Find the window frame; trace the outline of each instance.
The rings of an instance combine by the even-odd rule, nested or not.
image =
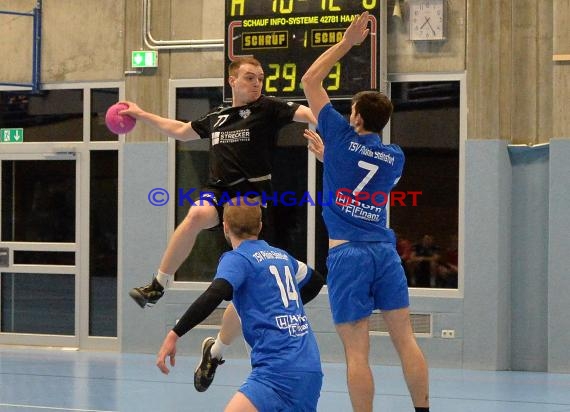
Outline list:
[[[458,81],[460,89],[459,118],[459,177],[458,200],[458,289],[409,288],[411,297],[435,297],[460,298],[464,296],[464,214],[465,206],[464,202],[465,170],[465,142],[467,135],[467,109],[466,72],[461,73],[452,73],[388,74],[387,78],[388,82],[387,89],[390,96],[391,83],[404,82],[419,82]],[[206,87],[223,87],[223,78],[203,78],[201,79],[173,79],[169,81],[168,118],[176,118],[176,88]],[[309,207],[307,211],[307,264],[315,266],[316,243],[316,212],[314,207]],[[175,192],[175,174],[176,140],[168,137],[168,186],[171,193]],[[314,199],[316,195],[316,163],[313,153],[308,153],[307,191]],[[173,288],[181,290],[205,290],[210,282],[192,281],[174,281]],[[175,230],[175,207],[174,203],[169,203],[167,212],[169,238]],[[389,143],[391,123],[389,122],[385,129],[384,133]],[[320,293],[328,293],[326,284]],[[388,208],[388,223],[390,218],[390,208]]]
[[[125,135],[119,135],[117,140],[109,141],[91,141],[91,113],[92,97],[91,90],[98,89],[117,89],[119,100],[125,100],[125,81],[98,81],[90,82],[86,81],[74,83],[42,83],[42,90],[83,90],[83,118],[82,139],[77,141],[22,142],[17,144],[8,144],[2,147],[2,153],[8,155],[48,155],[52,153],[56,156],[75,156],[78,162],[77,185],[81,213],[75,219],[79,223],[76,235],[76,247],[72,250],[77,253],[75,265],[78,269],[75,281],[76,289],[75,319],[76,323],[73,344],[83,350],[117,350],[121,347],[122,312],[121,298],[122,292],[121,285],[123,257],[122,253],[123,237],[120,229],[123,225],[123,192],[119,189],[118,194],[117,224],[119,229],[117,235],[117,336],[90,336],[89,280],[90,216],[89,210],[90,200],[90,153],[97,150],[116,151],[118,156],[118,182],[122,182],[124,174],[122,160]],[[28,87],[6,86],[0,85],[0,91],[7,92],[31,92]],[[65,341],[61,342],[56,340],[54,346],[70,346]],[[20,339],[26,341],[27,337],[16,336],[15,340]]]
[[[172,119],[176,119],[176,106],[177,88],[184,88],[211,87],[223,87],[223,78],[202,78],[200,79],[173,79],[169,80],[168,101],[168,118]],[[168,180],[168,193],[176,193],[176,139],[168,137],[167,147],[168,153],[168,168],[167,172]],[[181,281],[173,280],[171,288],[178,290],[202,291],[207,288],[210,282],[196,281]],[[175,202],[169,202],[167,207],[168,237],[170,240],[176,228],[176,206]]]
[[[224,78],[201,78],[199,79],[170,79],[169,84],[168,117],[173,119],[176,118],[176,97],[178,88],[207,87],[223,87]],[[316,215],[315,207],[307,206],[307,235],[306,240],[307,260],[307,264],[314,267],[315,261],[315,237]],[[176,178],[175,174],[176,170],[176,140],[173,138],[168,138],[168,187],[169,193],[175,193],[176,189]],[[316,156],[307,150],[307,160],[308,164],[307,181],[306,189],[312,198],[316,200]],[[178,281],[174,280],[171,287],[180,290],[205,290],[210,282],[196,281]],[[168,237],[171,237],[176,227],[176,205],[170,201],[167,207]],[[298,102],[302,104],[306,104],[306,102]]]
[[[464,298],[464,256],[465,250],[464,246],[465,218],[465,145],[467,137],[467,89],[466,72],[456,73],[448,72],[450,73],[426,73],[410,74],[398,73],[388,74],[388,92],[391,96],[391,86],[393,83],[416,82],[434,82],[455,81],[459,82],[460,95],[459,98],[459,176],[458,199],[458,286],[456,289],[445,289],[421,287],[410,287],[409,290],[410,297],[449,298]],[[389,143],[391,140],[391,120],[385,128],[384,134]],[[390,222],[390,208],[388,208],[388,222]]]

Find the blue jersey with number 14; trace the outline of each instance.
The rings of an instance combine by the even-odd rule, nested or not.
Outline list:
[[[245,240],[234,250],[222,255],[215,278],[226,279],[234,287],[232,301],[241,319],[243,336],[252,349],[251,362],[253,368],[263,367],[275,373],[290,371],[321,372],[320,356],[316,340],[305,313],[299,291],[299,285],[304,285],[312,275],[312,270],[303,263],[298,261],[283,250],[271,246],[263,240]]]
[[[398,145],[383,145],[379,134],[358,135],[346,119],[329,103],[323,107],[319,114],[318,128],[325,145],[324,158],[323,189],[325,196],[323,204],[323,216],[330,238],[354,241],[384,241],[395,242],[394,232],[386,226],[386,208],[391,190],[401,177],[404,163],[404,154]]]

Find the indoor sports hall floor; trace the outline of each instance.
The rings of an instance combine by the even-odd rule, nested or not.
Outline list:
[[[154,355],[66,351],[61,350],[0,348],[0,411],[43,411],[135,411],[139,412],[162,411],[175,412],[182,411],[205,412],[223,411],[224,406],[249,372],[248,362],[243,359],[230,359],[218,369],[216,380],[207,392],[199,393],[194,390],[192,380],[197,358],[180,356],[175,367],[168,376],[162,375],[154,365]],[[552,412],[570,411],[570,374],[515,372],[497,372],[431,368],[430,373],[431,397],[431,410],[435,412],[467,411],[502,412]],[[413,411],[399,367],[378,366],[373,368],[376,384],[375,411]],[[325,377],[318,410],[325,412],[351,412],[344,376],[344,364],[324,364]]]

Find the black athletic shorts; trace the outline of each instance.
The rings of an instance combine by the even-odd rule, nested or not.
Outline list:
[[[215,226],[206,230],[215,230],[222,227],[224,204],[228,203],[232,199],[241,196],[253,197],[261,195],[260,191],[254,188],[248,181],[231,186],[222,187],[216,186],[205,186],[200,192],[198,199],[194,203],[205,202],[215,207],[218,215],[219,223]],[[265,213],[266,205],[262,203],[262,220]],[[256,204],[253,202],[261,202],[261,198],[260,200],[252,201],[252,204]]]

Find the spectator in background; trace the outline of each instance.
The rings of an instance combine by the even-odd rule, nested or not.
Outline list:
[[[437,275],[437,287],[446,288],[458,288],[458,240],[457,235],[454,234],[450,236],[450,243],[448,248],[439,261]]]
[[[407,271],[409,275],[409,282],[410,286],[425,287],[436,287],[438,272],[438,267],[440,256],[440,248],[435,244],[433,235],[425,234],[420,242],[413,246],[411,255],[407,263]]]
[[[408,280],[408,285],[410,284],[409,279],[410,281],[409,275],[407,271],[407,263],[411,257],[413,246],[412,242],[408,238],[404,237],[399,233],[396,233],[396,240],[397,238],[396,248],[401,260],[402,265],[405,271],[406,277]]]

